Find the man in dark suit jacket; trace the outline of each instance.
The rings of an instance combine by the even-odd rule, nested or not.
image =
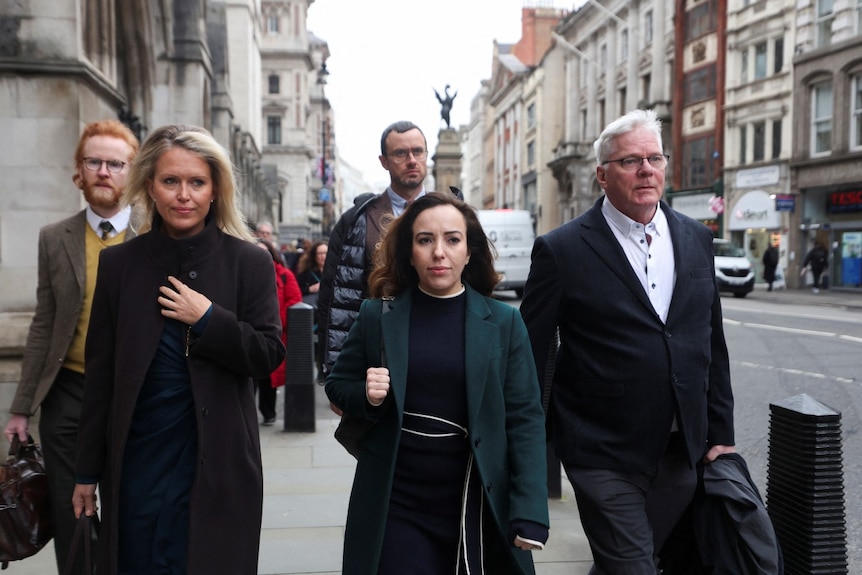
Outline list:
[[[586,213],[536,240],[521,310],[530,335],[540,382],[545,381],[545,365],[558,327],[560,340],[548,412],[548,433],[575,491],[581,519],[594,555],[594,574],[637,575],[657,573],[656,562],[662,545],[693,496],[696,483],[695,463],[702,458],[709,463],[722,453],[733,451],[733,401],[719,295],[715,282],[711,232],[705,226],[669,208],[661,199],[668,156],[663,155],[660,124],[654,111],[635,110],[610,124],[595,143],[597,180],[606,194]]]
[[[71,498],[76,483],[73,469],[84,380],[84,346],[92,301],[99,251],[105,247],[130,239],[136,234],[130,225],[130,210],[120,208],[120,201],[129,171],[129,165],[140,147],[137,139],[127,127],[115,120],[90,123],[85,126],[76,149],[73,181],[85,197],[88,207],[73,216],[42,228],[39,233],[37,304],[26,342],[20,378],[10,411],[11,416],[4,433],[10,441],[15,435],[26,442],[30,416],[40,408],[39,429],[51,497],[55,553],[59,572],[63,572],[76,523]],[[77,565],[73,573],[79,573],[81,566]]]

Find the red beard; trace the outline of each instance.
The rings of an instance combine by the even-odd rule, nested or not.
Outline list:
[[[87,202],[92,206],[108,209],[115,208],[119,203],[122,194],[122,190],[115,187],[109,183],[102,184],[111,188],[109,190],[102,187],[98,187],[94,184],[89,184],[85,182],[83,188],[83,193]]]

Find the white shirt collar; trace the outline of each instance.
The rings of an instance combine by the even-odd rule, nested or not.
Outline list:
[[[105,220],[110,221],[114,229],[110,236],[113,237],[122,232],[127,228],[130,220],[131,207],[127,206],[122,209],[116,214],[110,218],[104,218],[93,211],[90,205],[87,205],[85,210],[88,224],[98,235],[101,235],[100,223]]]

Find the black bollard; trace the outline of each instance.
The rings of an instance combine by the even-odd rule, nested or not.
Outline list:
[[[767,490],[767,507],[782,549],[786,575],[844,575],[848,573],[840,413],[805,394],[801,394],[771,405]]]
[[[314,307],[299,301],[288,309],[287,352],[284,409],[284,431],[314,432],[315,428],[314,346],[313,339]]]

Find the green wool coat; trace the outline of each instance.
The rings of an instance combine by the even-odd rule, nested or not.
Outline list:
[[[544,418],[534,361],[525,326],[517,309],[482,295],[467,286],[466,319],[466,367],[469,443],[481,481],[486,502],[486,524],[494,524],[485,537],[486,572],[499,575],[535,573],[531,553],[514,547],[506,535],[510,520],[524,519],[548,526],[546,448]],[[364,439],[358,460],[349,506],[344,545],[343,575],[374,575],[378,569],[401,430],[408,363],[408,341],[411,289],[390,301],[390,310],[381,316],[382,300],[365,300],[326,383],[326,391],[331,401],[347,413],[368,418],[377,423]],[[391,382],[390,396],[382,407],[374,408],[365,399],[366,368],[380,366],[381,348],[381,327]]]

